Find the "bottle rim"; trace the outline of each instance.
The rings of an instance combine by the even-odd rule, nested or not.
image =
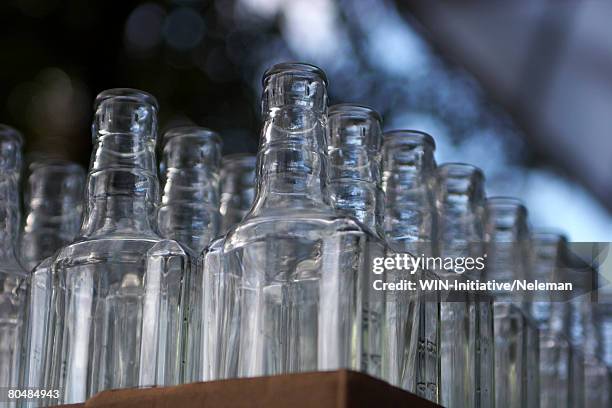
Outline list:
[[[274,65],[265,71],[262,78],[262,84],[265,85],[266,81],[272,76],[278,74],[298,74],[314,76],[318,76],[323,81],[326,86],[328,85],[328,80],[326,75],[322,69],[312,64],[300,62],[282,62]]]
[[[567,242],[567,236],[563,230],[552,228],[537,228],[532,231],[532,238],[535,242],[542,243],[555,244]]]
[[[0,123],[0,138],[5,139],[13,139],[19,146],[23,146],[24,140],[22,134],[16,129],[8,125]]]
[[[236,167],[238,166],[246,168],[251,168],[255,169],[256,165],[256,155],[249,153],[234,153],[222,157],[222,167]]]
[[[384,132],[383,135],[384,144],[390,144],[395,145],[400,144],[415,145],[429,145],[434,150],[437,148],[433,137],[427,133],[419,130],[407,129],[397,129]]]
[[[487,197],[486,206],[493,209],[498,208],[509,208],[524,209],[526,212],[526,207],[523,202],[519,199],[515,197],[509,196],[493,196],[488,198]]]
[[[453,177],[476,177],[484,180],[484,174],[480,168],[471,164],[467,163],[457,162],[448,162],[440,165],[437,169],[438,174],[441,175]]]
[[[218,132],[205,127],[187,125],[185,126],[173,127],[164,132],[162,140],[164,144],[170,140],[179,137],[194,137],[200,139],[204,141],[210,141],[220,145],[222,141],[221,137]]]
[[[349,117],[356,117],[375,120],[380,123],[382,120],[381,115],[377,111],[370,107],[364,105],[349,103],[341,103],[330,106],[328,110],[328,119],[333,116],[342,115]]]
[[[40,158],[30,162],[28,166],[29,173],[32,173],[41,169],[45,169],[52,168],[56,171],[59,170],[64,173],[69,174],[81,175],[85,176],[85,169],[79,164],[66,159],[58,158]]]
[[[159,106],[156,98],[151,94],[141,90],[130,88],[113,88],[102,91],[98,94],[94,103],[94,109],[107,100],[111,99],[148,104],[155,108],[155,110],[159,110]]]

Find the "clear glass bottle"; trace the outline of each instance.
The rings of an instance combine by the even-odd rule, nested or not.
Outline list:
[[[562,293],[558,294],[551,293],[546,297],[539,296],[531,304],[531,314],[539,325],[540,333],[539,349],[540,353],[540,408],[570,407],[572,384],[570,374],[572,359],[571,348],[566,335],[569,327],[569,306]],[[537,280],[541,282],[563,282],[562,271],[567,245],[566,239],[561,235],[545,231],[535,231],[532,237],[534,252],[534,262],[529,274],[530,280]]]
[[[5,393],[7,389],[17,388],[20,362],[19,352],[24,321],[26,272],[19,262],[17,245],[20,225],[20,210],[19,187],[22,162],[22,137],[15,129],[5,125],[0,125],[0,388]]]
[[[219,204],[219,170],[221,163],[221,139],[217,133],[205,128],[189,126],[172,129],[164,133],[162,159],[160,165],[160,173],[163,186],[162,202],[159,209],[158,220],[160,233],[163,237],[178,241],[198,255],[217,235],[220,227]]]
[[[362,336],[363,314],[359,283],[365,267],[368,235],[354,219],[338,215],[330,205],[327,187],[327,99],[325,74],[319,69],[308,64],[287,63],[275,65],[264,74],[262,107],[264,120],[258,157],[256,200],[246,218],[228,233],[223,244],[222,272],[235,282],[233,293],[226,294],[229,299],[238,299],[237,317],[224,315],[226,321],[240,324],[236,351],[238,376],[252,376],[318,370],[329,370],[344,367],[359,369],[363,366],[363,341]]]
[[[384,227],[387,240],[394,251],[419,256],[431,256],[437,253],[436,241],[435,175],[436,165],[434,157],[435,143],[431,136],[423,132],[408,130],[397,130],[384,133],[383,158],[383,189],[385,193],[385,204]],[[398,293],[392,291],[388,292],[387,313],[390,332],[387,336],[385,363],[385,379],[391,383],[418,394],[437,403],[439,394],[439,328],[440,322],[439,297],[436,292]],[[421,270],[414,275],[396,272],[396,279],[427,280],[438,279],[434,272]]]
[[[467,291],[444,294],[441,306],[441,351],[441,404],[447,407],[490,406],[494,405],[493,321],[492,302]],[[468,164],[456,163],[449,163],[438,167],[436,203],[438,215],[439,239],[439,256],[452,258],[463,257],[479,258],[484,256],[483,232],[485,195],[484,190],[484,176],[479,169]],[[476,280],[480,278],[481,272],[474,270],[460,274],[455,271],[437,271],[441,279],[452,281]]]
[[[497,406],[522,407],[539,406],[539,393],[537,386],[539,375],[539,346],[531,344],[533,335],[530,320],[527,310],[530,300],[526,295],[494,290],[491,294],[494,298],[495,371],[495,397]],[[512,284],[514,280],[525,280],[530,266],[530,239],[526,209],[519,200],[508,197],[493,197],[487,200],[486,208],[485,241],[487,245],[487,263],[486,276],[489,281]]]
[[[182,327],[184,302],[182,285],[187,278],[189,258],[177,241],[163,240],[157,233],[156,211],[159,195],[155,147],[157,128],[157,103],[151,95],[132,89],[113,89],[102,92],[96,99],[94,120],[92,129],[94,149],[87,180],[86,207],[80,235],[73,243],[62,248],[46,266],[44,261],[33,273],[29,304],[28,338],[25,344],[27,367],[24,374],[25,386],[39,386],[41,379],[44,389],[61,389],[60,403],[80,402],[97,392],[105,389],[157,385],[171,385],[178,382],[182,358]]]
[[[231,228],[240,222],[248,212],[252,205],[255,197],[255,179],[256,159],[255,155],[241,153],[224,156],[222,160],[221,177],[221,201],[220,205],[221,223],[221,233],[224,234]]]
[[[73,241],[79,231],[81,222],[83,197],[85,181],[85,171],[80,165],[68,161],[56,159],[41,159],[32,162],[29,166],[29,174],[24,195],[26,210],[25,223],[20,242],[22,259],[25,267],[30,270],[63,246]]]
[[[328,116],[329,130],[329,145],[328,154],[330,166],[329,187],[332,206],[339,214],[357,219],[368,232],[368,243],[366,265],[373,265],[374,258],[383,258],[387,253],[387,246],[383,237],[384,195],[381,184],[381,159],[382,135],[381,124],[382,120],[377,112],[368,107],[352,104],[340,104],[330,107]],[[381,377],[381,353],[382,349],[384,304],[384,292],[375,290],[373,286],[374,280],[382,278],[367,268],[357,284],[362,290],[361,298],[363,314],[363,319],[361,336],[363,345],[361,363],[361,370],[377,377]]]
[[[596,307],[597,303],[597,293],[590,292],[588,301],[584,302],[582,311],[584,323],[584,346],[583,344],[585,359],[585,407],[610,407],[608,369],[602,359],[603,353],[603,336],[601,320]]]

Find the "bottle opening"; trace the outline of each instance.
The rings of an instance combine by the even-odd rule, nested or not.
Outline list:
[[[262,84],[265,86],[268,79],[279,74],[288,76],[305,77],[310,77],[320,79],[327,87],[328,83],[328,80],[326,75],[323,70],[316,66],[311,64],[298,62],[286,62],[273,65],[272,67],[265,71],[262,80]]]
[[[434,139],[432,136],[424,132],[415,130],[392,130],[384,133],[384,143],[390,146],[397,145],[418,146],[429,145],[434,151],[436,147]]]
[[[157,135],[157,113],[158,107],[156,99],[151,95],[142,91],[123,88],[105,90],[97,96],[95,104],[95,113],[93,125],[93,137],[95,142],[97,138],[108,135],[115,135],[125,139],[123,135],[137,135],[144,138],[154,140]]]
[[[193,140],[198,139],[203,141],[201,142],[209,141],[213,143],[221,144],[221,139],[220,135],[216,132],[210,129],[202,127],[194,126],[182,126],[173,128],[165,132],[163,138],[164,144],[171,139],[183,137]]]
[[[155,110],[159,110],[158,102],[154,96],[144,91],[128,88],[114,88],[103,91],[97,95],[94,105],[94,110],[104,102],[110,99],[120,102],[121,101],[151,105]]]
[[[23,139],[20,133],[15,129],[6,125],[0,124],[0,169],[11,171],[21,171],[21,149],[23,145]]]

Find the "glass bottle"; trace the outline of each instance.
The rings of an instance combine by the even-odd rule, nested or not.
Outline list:
[[[388,253],[383,236],[383,215],[384,195],[381,184],[381,157],[382,135],[381,124],[382,120],[377,112],[370,108],[354,104],[340,104],[330,107],[328,118],[330,138],[328,152],[330,166],[329,187],[332,207],[341,215],[353,217],[369,232],[366,265],[373,265],[374,258],[382,258]],[[361,370],[377,377],[381,376],[381,362],[384,304],[384,293],[373,288],[374,280],[382,278],[367,269],[357,284],[362,290],[361,298],[363,314],[362,333],[363,353]]]
[[[255,155],[241,153],[224,156],[222,160],[221,177],[221,201],[220,205],[221,223],[221,233],[224,234],[232,227],[239,223],[248,212],[253,203],[255,195],[255,179],[256,159]]]
[[[537,390],[539,345],[533,345],[530,322],[527,310],[530,300],[526,295],[500,290],[493,290],[494,302],[495,373],[495,397],[497,406],[526,407],[539,405],[539,393]],[[508,197],[493,197],[487,200],[486,209],[485,238],[487,245],[487,266],[486,273],[488,281],[511,284],[516,280],[525,280],[530,266],[530,240],[526,209],[519,200]]]
[[[441,306],[441,328],[440,332],[441,356],[441,404],[447,407],[490,406],[494,404],[493,363],[493,330],[492,305],[490,300],[483,299],[471,292],[465,291],[445,293]],[[483,186],[484,176],[479,169],[468,164],[456,163],[447,163],[437,169],[437,184],[436,205],[438,214],[439,240],[439,252],[441,257],[448,258],[470,257],[476,259],[484,256],[483,233],[485,195]],[[475,270],[462,272],[441,270],[437,271],[440,278],[452,282],[469,280],[474,281],[480,278],[482,271]]]
[[[531,303],[531,314],[538,323],[540,331],[539,349],[540,353],[540,408],[570,407],[572,384],[570,376],[572,357],[570,345],[566,335],[569,327],[569,307],[563,294],[546,293],[540,296]],[[567,245],[565,237],[561,235],[545,231],[535,231],[532,237],[534,252],[534,261],[530,279],[542,282],[563,282],[562,271]]]
[[[435,145],[433,138],[426,133],[410,130],[397,130],[384,133],[383,158],[383,188],[385,192],[385,205],[384,228],[387,240],[394,251],[419,256],[431,256],[437,253],[436,240],[435,175],[436,165],[434,157]],[[385,379],[391,383],[418,394],[437,403],[439,394],[439,327],[440,323],[439,296],[434,290],[427,293],[417,290],[416,294],[399,294],[392,291],[388,292],[387,315],[391,332],[387,335],[386,356]],[[433,271],[421,270],[414,275],[396,272],[396,279],[427,280],[438,279]]]
[[[221,197],[220,201],[221,235],[212,241],[208,247],[203,250],[198,259],[197,271],[193,275],[190,298],[193,304],[202,306],[190,309],[187,342],[187,362],[185,378],[190,381],[205,381],[232,378],[237,375],[238,354],[234,350],[238,348],[239,320],[238,308],[239,298],[232,296],[237,289],[237,279],[232,275],[224,273],[222,266],[224,235],[245,217],[253,202],[255,194],[255,178],[256,156],[248,154],[234,154],[223,157],[221,171]]]
[[[603,352],[603,336],[601,320],[596,307],[597,303],[597,292],[587,294],[591,298],[583,304],[582,312],[584,323],[584,344],[583,346],[585,358],[585,407],[610,407],[609,394],[609,386],[608,369],[602,360]]]
[[[32,162],[29,166],[29,175],[26,186],[24,200],[26,208],[25,224],[20,243],[23,262],[27,270],[31,270],[44,259],[51,256],[57,250],[72,241],[78,233],[81,221],[83,196],[85,180],[85,170],[79,165],[72,162],[56,159],[41,159]]]
[[[157,232],[156,210],[159,194],[155,149],[157,129],[157,103],[151,95],[132,89],[113,89],[102,92],[96,99],[94,120],[92,129],[94,148],[87,179],[86,208],[80,235],[73,243],[60,249],[48,265],[42,264],[33,271],[29,305],[30,315],[25,353],[28,367],[24,375],[26,386],[38,386],[37,381],[41,381],[45,389],[61,389],[60,403],[80,402],[99,391],[114,388],[174,384],[178,382],[181,365],[183,308],[186,300],[181,298],[189,264],[187,254],[176,241],[162,239]]]
[[[365,267],[368,236],[355,220],[337,214],[330,205],[327,187],[327,100],[325,75],[319,68],[305,64],[284,63],[274,66],[265,73],[262,106],[264,121],[257,163],[257,192],[254,205],[243,221],[228,233],[223,244],[223,272],[236,281],[236,290],[226,297],[239,300],[239,319],[225,315],[225,321],[240,322],[237,354],[239,376],[252,376],[318,370],[328,370],[346,367],[357,369],[363,366],[363,340],[361,336],[363,320],[361,292],[358,286]]]
[[[20,361],[19,352],[24,321],[26,272],[19,263],[17,246],[20,223],[19,190],[20,175],[22,162],[22,137],[15,129],[5,125],[0,125],[0,323],[0,388],[4,393],[17,387]],[[13,406],[11,402],[7,406]]]
[[[219,170],[221,159],[221,139],[217,133],[205,128],[189,126],[172,129],[164,133],[162,159],[159,167],[163,186],[162,200],[158,215],[159,232],[163,237],[175,240],[184,245],[198,255],[218,234],[220,221],[219,212]]]

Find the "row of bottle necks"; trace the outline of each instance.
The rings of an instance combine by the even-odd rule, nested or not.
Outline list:
[[[159,172],[164,189],[159,203],[155,153],[156,103],[150,95],[134,90],[107,90],[97,98],[94,125],[94,154],[86,183],[82,172],[52,161],[32,165],[21,251],[35,267],[28,280],[26,301],[16,289],[11,292],[13,306],[24,305],[24,313],[9,311],[22,332],[13,329],[13,359],[2,357],[3,366],[20,363],[20,386],[61,389],[63,402],[78,402],[103,389],[234,377],[344,368],[362,370],[445,406],[537,406],[544,391],[559,396],[572,387],[563,387],[561,373],[550,374],[547,364],[560,368],[569,361],[563,353],[563,330],[549,330],[551,316],[540,317],[536,325],[529,308],[503,303],[495,306],[489,299],[467,294],[462,302],[446,302],[440,297],[373,291],[372,258],[409,250],[449,256],[476,256],[496,242],[510,244],[512,250],[528,251],[531,240],[524,207],[516,199],[485,198],[481,171],[467,164],[435,165],[433,138],[418,131],[393,131],[383,135],[380,117],[371,109],[355,105],[341,105],[326,111],[325,75],[316,68],[302,64],[281,64],[270,69],[264,78],[264,127],[255,177],[255,157],[244,156],[221,159],[220,137],[208,129],[189,127],[166,132]],[[563,238],[535,237],[544,254],[527,267],[516,262],[496,264],[485,272],[497,279],[526,278],[532,273],[555,276],[558,254],[549,253]],[[84,183],[88,186],[80,232],[73,227],[81,201],[77,198]],[[584,365],[570,372],[595,375],[602,384],[604,370],[587,370]],[[538,329],[558,340],[549,359],[551,341],[541,343]],[[38,244],[56,245],[43,256],[34,254]],[[404,276],[391,269],[384,279],[397,281]],[[420,271],[416,277],[438,279],[434,272]],[[587,400],[571,393],[559,402]],[[6,130],[3,144],[17,139]],[[58,169],[58,177],[48,177],[51,168]],[[7,213],[15,213],[16,205],[8,205]],[[498,245],[500,259],[508,254]],[[533,259],[526,251],[520,259]],[[4,383],[14,384],[14,374]],[[4,160],[15,171],[17,164]],[[572,357],[572,368],[581,360]],[[14,349],[21,342],[24,351]]]

